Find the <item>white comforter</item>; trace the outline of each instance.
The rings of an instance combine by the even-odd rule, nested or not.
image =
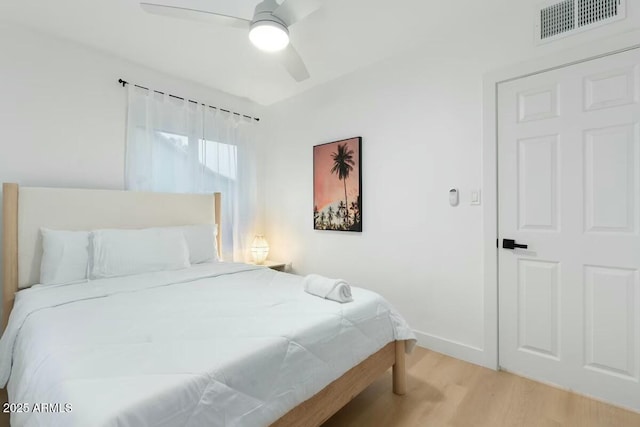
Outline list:
[[[241,264],[219,263],[197,266],[186,270],[148,274],[55,287],[36,287],[18,293],[7,330],[0,341],[0,384],[7,382],[11,402],[29,404],[28,410],[11,414],[13,426],[266,426],[319,391],[358,363],[394,339],[414,340],[414,336],[405,322],[383,298],[373,292],[353,288],[354,303],[341,304],[304,293],[301,277]],[[60,404],[51,412],[41,412],[44,407],[33,404]]]

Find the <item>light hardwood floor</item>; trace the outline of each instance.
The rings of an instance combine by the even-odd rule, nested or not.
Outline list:
[[[597,401],[504,372],[497,372],[417,347],[407,358],[407,396],[396,396],[391,391],[391,376],[388,372],[325,423],[322,427],[423,427],[503,427],[554,427],[559,426],[582,427],[640,427],[640,414],[617,408]]]
[[[392,381],[390,371],[369,387],[323,425],[323,427],[508,427],[640,427],[640,414],[624,410],[584,397],[503,372],[497,372],[417,347],[411,356],[407,356],[408,391],[406,396],[397,396],[392,393]],[[9,426],[8,416],[0,414],[0,427]],[[2,391],[0,400],[6,402],[6,396]]]

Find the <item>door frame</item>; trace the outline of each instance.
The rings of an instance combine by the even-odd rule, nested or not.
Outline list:
[[[522,78],[634,49],[640,48],[640,30],[635,30],[612,37],[526,62],[505,67],[483,75],[482,108],[482,165],[483,211],[484,295],[484,356],[483,365],[491,369],[500,370],[499,351],[498,256],[497,240],[499,236],[498,223],[498,160],[497,156],[498,116],[498,84]]]

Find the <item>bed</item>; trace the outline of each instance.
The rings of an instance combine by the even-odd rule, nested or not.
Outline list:
[[[393,390],[397,395],[406,393],[404,358],[416,340],[401,316],[378,294],[354,287],[354,303],[341,304],[304,293],[301,277],[247,264],[218,262],[194,265],[186,269],[155,272],[59,286],[37,286],[41,254],[40,227],[74,230],[157,227],[210,223],[217,224],[217,250],[221,244],[221,195],[185,195],[97,190],[20,188],[15,184],[3,184],[3,335],[0,341],[0,380],[7,380],[12,425],[102,425],[319,426],[388,369],[393,367]]]

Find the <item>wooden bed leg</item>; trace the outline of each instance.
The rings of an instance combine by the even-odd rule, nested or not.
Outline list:
[[[395,362],[392,369],[393,381],[393,392],[398,395],[405,395],[407,387],[406,382],[406,377],[405,350],[405,341],[401,340],[402,341],[395,341]]]

